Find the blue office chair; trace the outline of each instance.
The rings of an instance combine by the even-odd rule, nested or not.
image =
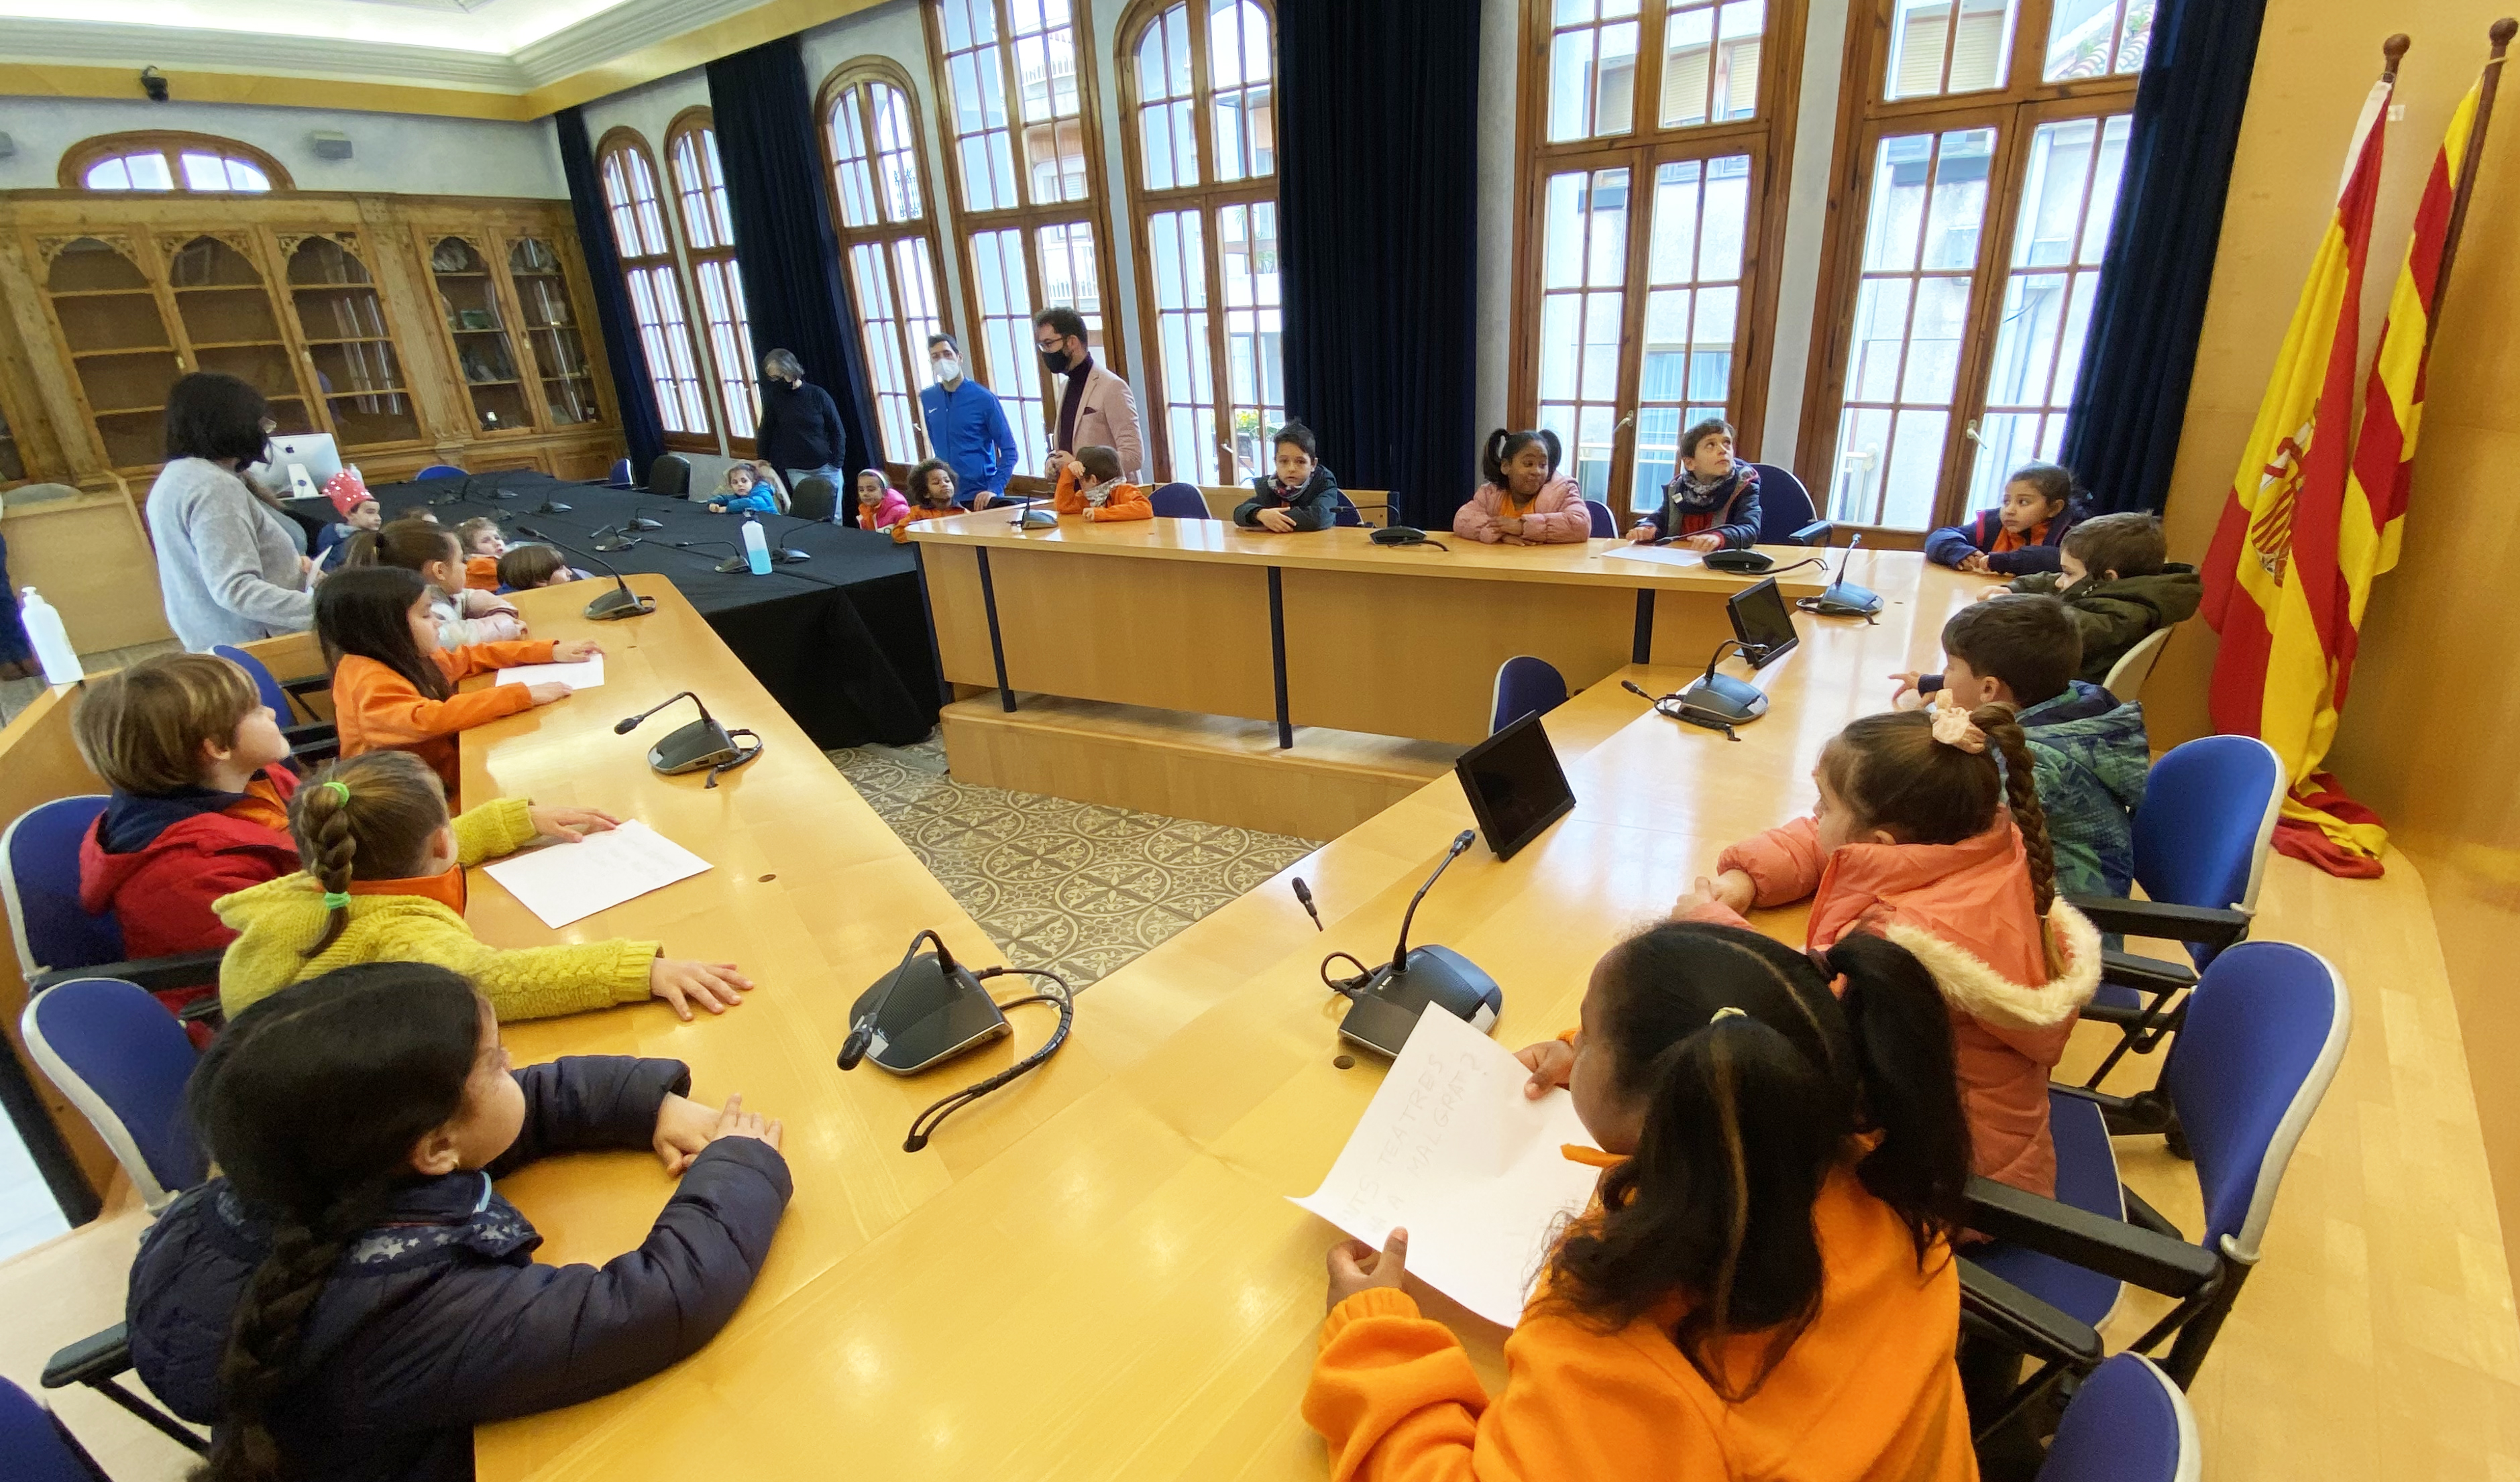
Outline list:
[[[0,1376],[0,1471],[19,1482],[109,1482],[105,1473],[56,1416],[14,1382]]]
[[[125,948],[119,925],[112,914],[90,915],[79,903],[79,856],[83,838],[110,799],[91,793],[53,800],[26,811],[0,832],[0,906],[5,906],[13,942],[29,994],[38,994],[61,980],[102,972],[160,991],[216,984],[221,952],[211,951],[135,962],[123,962]]]
[[[2154,1364],[2139,1355],[2122,1354],[2101,1364],[2083,1384],[2065,1410],[2036,1482],[2197,1482],[2201,1477],[2201,1446],[2194,1416],[2182,1391]]]
[[[1982,1436],[2008,1423],[2065,1373],[2093,1370],[2100,1351],[2096,1329],[2125,1280],[2176,1299],[2177,1305],[2128,1348],[2140,1355],[2172,1342],[2163,1370],[2182,1389],[2189,1386],[2256,1262],[2288,1160],[2333,1079],[2350,1036],[2353,1010],[2347,988],[2324,959],[2293,944],[2250,941],[2217,955],[2189,997],[2186,1025],[2170,1052],[2162,1085],[2181,1109],[2203,1198],[2204,1228],[2191,1245],[2169,1221],[2122,1185],[2123,1221],[2088,1208],[2101,1159],[2115,1181],[2114,1154],[2106,1138],[2091,1138],[2088,1119],[2057,1137],[2059,1201],[1981,1179],[1970,1181],[1967,1225],[1997,1238],[1963,1255],[1963,1311],[1970,1332],[2044,1360],[1977,1431]],[[2107,1107],[2117,1099],[2078,1088],[2053,1088],[2058,1095]],[[2024,1260],[2020,1246],[2080,1270],[2067,1280],[2053,1264]]]
[[[1834,525],[1819,516],[1808,489],[1795,474],[1778,465],[1752,464],[1759,475],[1762,516],[1759,544],[1825,546],[1831,541]]]
[[[1615,516],[1603,502],[1587,498],[1584,502],[1587,508],[1591,523],[1591,534],[1593,538],[1611,538],[1618,533]]]
[[[622,490],[635,488],[635,480],[630,459],[625,457],[614,461],[608,474],[606,487]]]
[[[2118,1025],[2122,1037],[2086,1084],[2095,1089],[2128,1053],[2148,1054],[2180,1028],[2183,996],[2220,952],[2247,936],[2287,781],[2285,769],[2272,749],[2254,736],[2211,736],[2182,743],[2153,765],[2134,823],[2135,879],[2148,899],[2074,896],[2069,901],[2102,930],[2184,942],[2190,962],[2182,965],[2114,951],[2103,955],[2103,981],[2083,1017]],[[2130,1100],[2128,1111],[2110,1121],[2116,1134],[2173,1132],[2176,1109],[2155,1091]]]
[[[467,471],[454,466],[438,464],[422,469],[415,476],[415,480],[430,480],[467,477]]]
[[[1498,670],[1493,691],[1491,736],[1529,714],[1544,714],[1566,701],[1569,693],[1560,672],[1542,658],[1519,654],[1505,661]]]
[[[273,710],[295,760],[306,763],[327,760],[339,755],[337,724],[322,719],[299,699],[308,694],[329,693],[330,678],[319,675],[285,682],[277,679],[259,659],[243,649],[229,645],[214,645],[209,651],[241,667],[253,682],[263,704]]]
[[[1333,527],[1364,527],[1365,521],[1359,508],[1344,490],[1337,492],[1333,517]],[[1387,520],[1389,516],[1389,505],[1381,506],[1385,511]]]
[[[152,1212],[205,1177],[206,1161],[183,1108],[184,1089],[199,1057],[184,1030],[144,988],[115,977],[82,976],[59,982],[32,998],[22,1016],[22,1034],[33,1060],[98,1131]]]
[[[1189,483],[1176,481],[1165,484],[1153,490],[1150,499],[1153,514],[1158,517],[1202,519],[1214,518],[1213,512],[1196,487]]]

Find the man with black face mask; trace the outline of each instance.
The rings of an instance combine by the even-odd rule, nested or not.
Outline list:
[[[1054,423],[1048,475],[1055,479],[1080,447],[1106,446],[1118,451],[1121,479],[1134,482],[1141,477],[1144,451],[1133,391],[1126,382],[1093,360],[1086,341],[1087,328],[1080,314],[1066,307],[1052,307],[1034,315],[1035,339],[1046,369],[1066,379]]]

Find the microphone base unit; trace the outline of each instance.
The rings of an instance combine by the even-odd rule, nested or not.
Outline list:
[[[912,1075],[1012,1033],[1007,1018],[969,968],[958,964],[946,971],[933,954],[923,954],[870,986],[850,1008],[852,1023],[879,1010],[867,1059],[895,1075]]]
[[[1439,944],[1413,948],[1402,961],[1376,968],[1364,987],[1355,991],[1339,1029],[1340,1037],[1385,1057],[1395,1059],[1428,1005],[1433,1003],[1484,1033],[1491,1031],[1502,1011],[1503,993],[1494,978],[1460,954]]]
[[[1742,724],[1763,716],[1769,708],[1769,696],[1755,685],[1727,675],[1706,676],[1677,696],[1684,709],[1702,712],[1729,725]]]
[[[635,516],[627,522],[629,528],[638,531],[656,531],[664,528],[662,522],[648,516]]]
[[[654,599],[638,596],[623,586],[617,586],[589,604],[582,614],[587,618],[602,621],[617,620],[652,613],[655,607]]]
[[[1880,613],[1885,604],[1880,595],[1865,587],[1841,581],[1826,588],[1819,597],[1809,600],[1812,610],[1820,615],[1870,617]]]
[[[742,558],[731,558],[715,564],[711,569],[719,574],[737,574],[749,570],[749,561]]]
[[[812,560],[810,553],[794,548],[781,548],[773,551],[773,563],[782,565],[802,563]]]
[[[538,515],[572,512],[574,508],[571,504],[554,499],[547,499],[532,512]]]
[[[733,761],[742,752],[726,727],[713,719],[701,719],[689,723],[664,737],[649,753],[649,764],[658,773],[670,776],[705,769]]]
[[[1057,529],[1059,519],[1055,512],[1027,509],[1020,515],[1015,527],[1024,530]]]

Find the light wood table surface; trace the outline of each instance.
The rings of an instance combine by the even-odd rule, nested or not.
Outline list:
[[[910,931],[932,921],[960,947],[976,932],[820,758],[806,754],[697,620],[670,602],[656,616],[608,631],[608,686],[466,737],[466,778],[553,801],[628,806],[721,868],[570,928],[566,938],[658,933],[672,953],[736,955],[765,985],[726,1020],[683,1027],[651,1007],[518,1026],[510,1038],[524,1059],[584,1051],[676,1055],[692,1062],[701,1095],[736,1089],[787,1120],[798,1193],[762,1282],[724,1336],[672,1371],[589,1406],[482,1428],[476,1450],[483,1478],[677,1474],[818,1478],[838,1468],[873,1477],[1318,1477],[1325,1459],[1295,1415],[1321,1314],[1328,1227],[1285,1201],[1316,1187],[1380,1080],[1378,1061],[1334,1068],[1336,1005],[1316,974],[1324,951],[1385,957],[1412,891],[1469,814],[1455,781],[1442,779],[1295,867],[1314,882],[1330,929],[1315,933],[1280,877],[1082,994],[1074,1039],[1044,1071],[961,1115],[920,1155],[898,1150],[910,1110],[1004,1059],[976,1055],[909,1085],[831,1067],[852,996],[890,965]],[[1552,714],[1579,808],[1509,863],[1473,848],[1426,900],[1415,939],[1451,945],[1491,970],[1507,990],[1501,1044],[1543,1038],[1570,1022],[1592,964],[1610,944],[1655,919],[1726,842],[1810,806],[1807,772],[1830,733],[1888,695],[1880,676],[1932,652],[1943,617],[1983,585],[1888,553],[1858,556],[1855,576],[1894,598],[1880,624],[1802,617],[1803,646],[1764,673],[1776,709],[1734,741],[1661,718],[1608,681]],[[603,1260],[637,1242],[669,1190],[652,1156],[561,1159],[507,1181],[507,1191],[545,1233],[544,1260]],[[653,779],[609,724],[691,682],[724,719],[770,733],[773,752],[711,796],[690,779]],[[471,911],[485,939],[521,943],[553,937],[483,881]],[[579,636],[574,594],[526,596],[537,635]],[[1688,668],[1626,670],[1658,694],[1688,681]],[[1472,1332],[1473,1354],[1498,1378],[1498,1332]]]
[[[1465,744],[1486,735],[1494,676],[1503,659],[1520,653],[1549,659],[1577,691],[1629,662],[1698,663],[1731,629],[1723,602],[1760,578],[1615,557],[1622,541],[1525,547],[1490,546],[1436,531],[1446,548],[1374,546],[1363,527],[1284,534],[1240,529],[1228,521],[1162,518],[1105,524],[1063,518],[1056,530],[1016,531],[1003,507],[910,527],[921,551],[943,673],[956,684]],[[1809,565],[1776,576],[1788,601],[1825,587],[1823,569]],[[1781,567],[1817,556],[1832,565],[1843,553],[1779,547],[1767,549]]]

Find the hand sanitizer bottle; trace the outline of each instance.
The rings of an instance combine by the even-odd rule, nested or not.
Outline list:
[[[752,574],[768,574],[773,566],[764,529],[756,518],[746,517],[742,528],[742,540]]]
[[[78,683],[83,679],[83,669],[59,611],[42,599],[34,587],[22,588],[22,618],[40,661],[48,685],[57,687]]]

